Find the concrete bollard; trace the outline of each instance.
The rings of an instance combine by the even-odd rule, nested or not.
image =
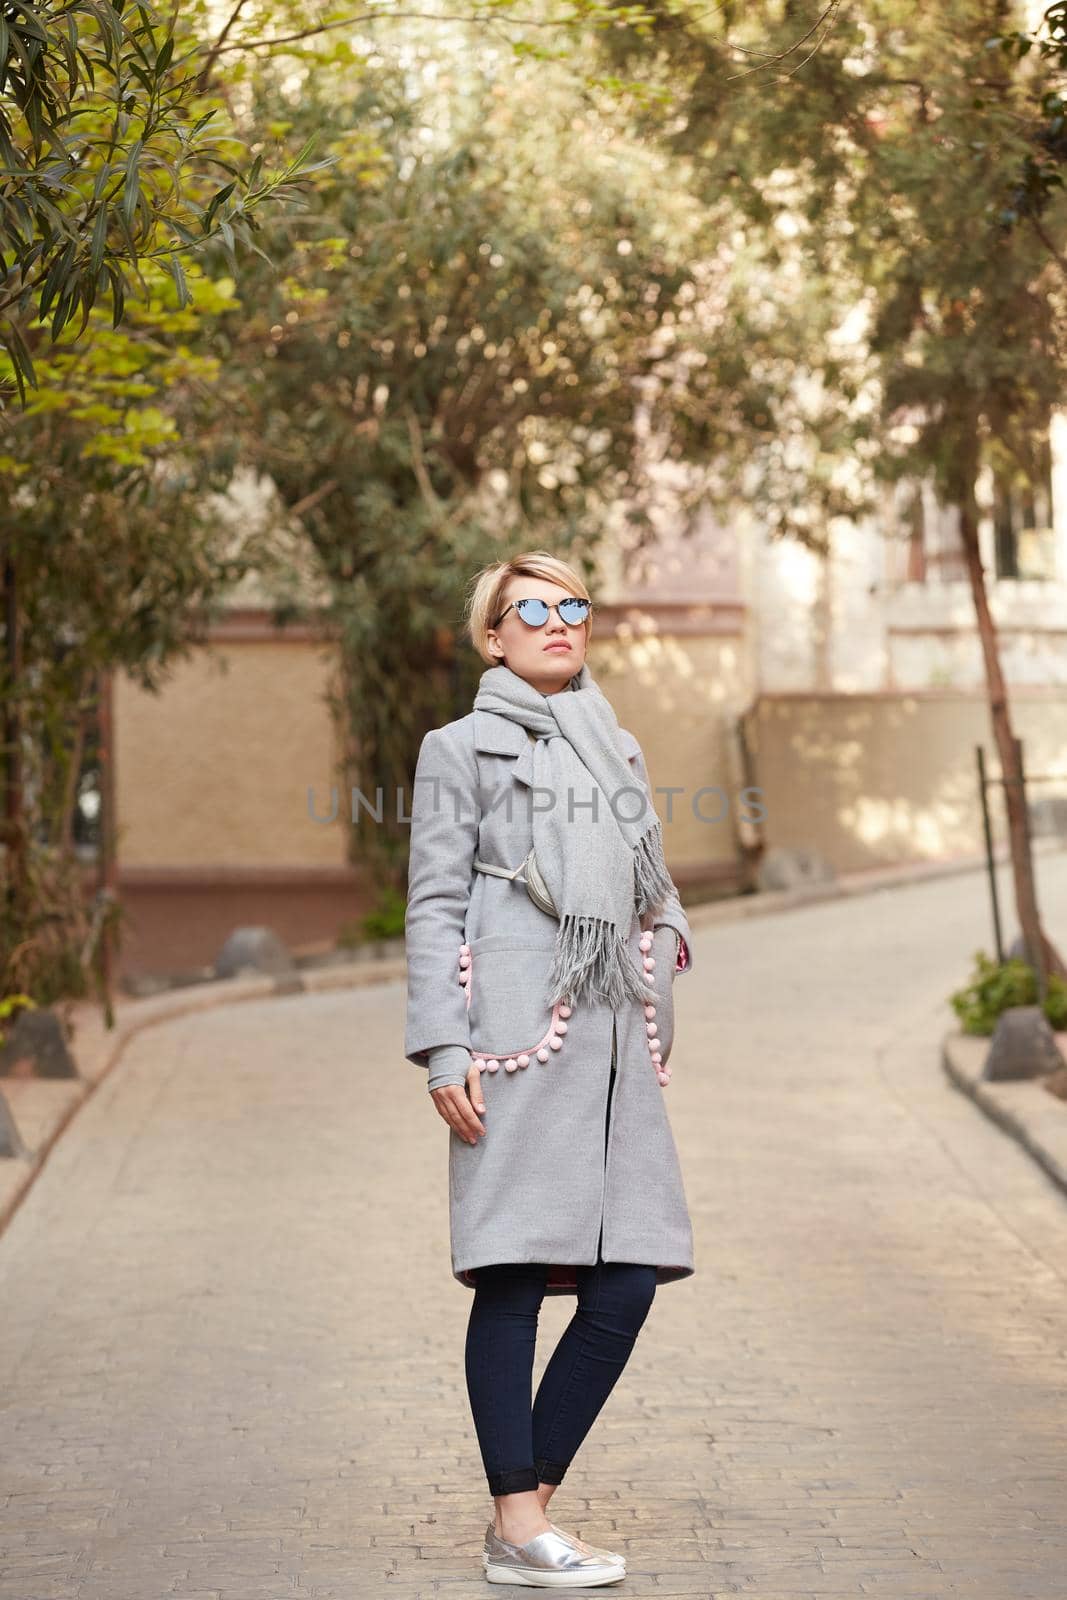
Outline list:
[[[998,1019],[982,1074],[983,1078],[990,1081],[1013,1081],[1035,1078],[1057,1071],[1065,1065],[1052,1030],[1040,1005],[1006,1007]]]
[[[7,1036],[0,1052],[0,1077],[31,1077],[55,1079],[78,1078],[78,1072],[67,1045],[59,1017],[45,1007],[19,1010],[7,1031]]]

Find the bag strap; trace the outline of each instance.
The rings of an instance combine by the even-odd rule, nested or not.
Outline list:
[[[525,862],[521,862],[516,868],[510,869],[487,863],[475,857],[472,863],[476,870],[514,880],[522,872]]]

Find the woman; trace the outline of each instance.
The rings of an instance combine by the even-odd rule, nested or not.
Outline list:
[[[496,1519],[487,1528],[483,1560],[488,1580],[556,1588],[611,1583],[625,1575],[624,1558],[565,1534],[544,1511],[625,1364],[659,1285],[694,1272],[692,1231],[678,1158],[662,1095],[670,1076],[674,971],[691,969],[688,923],[663,858],[661,833],[640,748],[594,682],[585,660],[591,624],[591,599],[577,572],[543,550],[483,569],[474,582],[467,618],[472,642],[486,664],[470,713],[425,735],[413,787],[406,935],[408,986],[405,1056],[428,1070],[428,1090],[449,1131],[449,1199],[453,1276],[474,1292],[464,1352],[468,1393]],[[577,1307],[530,1402],[538,1314],[544,1294],[576,1292]]]

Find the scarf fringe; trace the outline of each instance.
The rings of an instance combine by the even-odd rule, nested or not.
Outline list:
[[[572,913],[561,917],[553,964],[549,978],[552,1005],[562,999],[572,1003],[586,996],[604,1000],[614,1008],[621,1008],[629,999],[645,1003],[651,996],[643,975],[637,971],[630,957],[626,941],[611,921]]]
[[[643,834],[634,851],[634,867],[635,907],[638,915],[644,915],[648,911],[658,912],[673,892],[673,883],[667,870],[663,854],[661,837],[662,829],[657,817],[656,824]]]

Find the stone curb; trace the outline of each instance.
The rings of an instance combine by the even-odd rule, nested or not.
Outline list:
[[[1041,1078],[1017,1081],[993,1082],[983,1079],[982,1072],[991,1041],[988,1037],[952,1032],[943,1039],[941,1061],[949,1079],[976,1103],[986,1115],[1020,1144],[1060,1189],[1067,1193],[1067,1104],[1044,1089]],[[1062,1054],[1065,1037],[1062,1033],[1057,1035]]]
[[[23,1154],[0,1159],[0,1231],[1,1235],[44,1164],[51,1149],[80,1106],[118,1062],[128,1041],[145,1029],[192,1012],[277,995],[325,992],[405,979],[407,961],[401,956],[293,971],[275,976],[257,975],[186,985],[163,994],[116,1004],[114,1029],[105,1028],[97,1005],[81,1001],[71,1008],[75,1031],[71,1046],[79,1068],[79,1079],[0,1078],[0,1093],[6,1100],[24,1146]],[[686,908],[692,929],[779,912],[835,899],[984,869],[984,857],[971,856],[947,862],[906,864],[843,875],[834,882],[744,896]],[[1064,849],[1057,839],[1034,840],[1035,855]],[[994,859],[1006,861],[1006,850],[1000,849]]]

